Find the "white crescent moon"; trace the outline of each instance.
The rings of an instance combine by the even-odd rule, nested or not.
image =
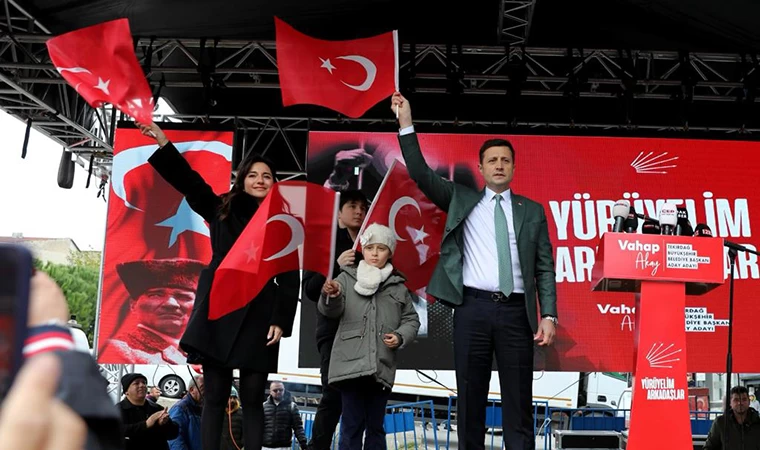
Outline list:
[[[360,91],[366,91],[370,89],[375,79],[377,71],[376,65],[369,59],[359,55],[348,55],[346,56],[340,56],[336,59],[350,60],[359,64],[366,70],[366,77],[364,82],[359,85],[351,85],[341,80],[342,83],[348,87]]]
[[[293,216],[286,214],[279,214],[270,218],[266,223],[268,224],[274,221],[281,221],[287,224],[291,230],[291,239],[287,246],[270,257],[264,259],[264,261],[268,261],[280,258],[289,254],[297,250],[299,246],[303,244],[305,235],[304,229],[301,223]]]
[[[73,67],[69,68],[57,67],[56,68],[57,71],[62,74],[65,70],[66,71],[74,73],[83,73],[92,74],[88,69],[81,67]]]
[[[401,197],[394,202],[390,209],[389,216],[389,227],[393,232],[395,236],[397,241],[406,241],[406,239],[400,237],[396,230],[395,224],[396,216],[401,208],[408,205],[413,207],[421,214],[420,208],[417,202],[412,198],[408,196],[403,196],[405,197]]]
[[[128,201],[124,184],[124,180],[126,176],[130,171],[147,163],[149,157],[157,150],[157,144],[153,144],[126,149],[118,153],[113,157],[111,181],[114,194],[123,201],[126,207],[133,209],[140,210]],[[232,151],[232,146],[219,141],[192,141],[188,142],[179,142],[174,144],[177,149],[180,153],[184,153],[192,151],[207,151],[224,157],[227,161],[231,161]]]

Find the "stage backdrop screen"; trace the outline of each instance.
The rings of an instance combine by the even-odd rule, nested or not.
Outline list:
[[[98,336],[98,362],[114,364],[186,364],[186,356],[179,348],[178,343],[193,308],[198,277],[211,258],[211,251],[208,224],[190,208],[188,200],[163,179],[149,163],[148,159],[158,147],[153,139],[149,139],[133,128],[116,129],[112,175],[110,186]],[[166,134],[193,169],[199,173],[216,194],[228,192],[230,185],[233,132],[228,131],[176,131],[167,130]]]
[[[545,208],[555,259],[559,317],[558,338],[549,350],[536,350],[536,369],[560,371],[633,371],[634,294],[591,292],[590,279],[597,244],[602,234],[613,227],[612,206],[617,199],[629,199],[638,212],[656,218],[661,204],[668,200],[686,206],[692,225],[705,222],[715,234],[754,249],[753,229],[757,230],[760,211],[760,142],[672,139],[504,135],[419,134],[421,148],[428,163],[440,176],[479,190],[484,186],[478,168],[478,150],[485,139],[507,137],[516,149],[513,191],[539,202]],[[310,132],[308,154],[308,178],[313,182],[360,188],[372,199],[392,161],[397,158],[403,161],[396,133]],[[728,282],[706,295],[687,298],[686,316],[688,367],[690,372],[724,372],[728,326]],[[760,274],[756,256],[739,253],[736,274],[733,353],[735,372],[760,372],[760,363],[755,347],[760,311]],[[399,353],[401,369],[453,369],[452,340],[452,310],[438,303],[417,302],[425,333]],[[317,367],[319,362],[314,343],[315,307],[304,300],[300,346],[300,366]],[[370,161],[363,169],[352,171],[343,167]],[[396,222],[397,232],[403,237],[407,227]],[[726,277],[729,271],[727,256],[724,261]]]

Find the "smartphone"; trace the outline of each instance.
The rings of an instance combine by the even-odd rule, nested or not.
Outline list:
[[[22,362],[22,351],[24,342],[26,338],[29,297],[33,267],[33,259],[31,254],[24,246],[9,244],[0,244],[0,402],[4,398]]]

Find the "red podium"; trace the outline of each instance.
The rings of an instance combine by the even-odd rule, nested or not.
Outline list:
[[[718,238],[631,234],[606,232],[600,241],[592,274],[592,290],[636,293],[633,400],[628,445],[629,450],[674,449],[693,449],[688,400],[686,346],[685,295],[701,295],[724,283],[723,240]]]

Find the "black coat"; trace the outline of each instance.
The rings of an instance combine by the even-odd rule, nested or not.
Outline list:
[[[318,349],[322,349],[322,344],[329,344],[325,351],[329,354],[338,328],[339,319],[332,319],[325,316],[317,311],[316,343]],[[318,303],[322,288],[326,280],[325,276],[317,272],[304,271],[302,298],[307,298],[316,303]],[[333,273],[333,279],[340,275],[341,269],[337,262],[337,258],[344,252],[352,248],[354,243],[349,234],[348,230],[344,228],[339,228],[336,233],[335,252],[335,261]],[[362,259],[362,254],[356,251],[356,263]]]
[[[276,405],[270,396],[263,405],[264,413],[264,426],[263,447],[273,448],[291,447],[293,432],[302,450],[307,450],[307,442],[299,410],[296,405],[289,400],[284,400]]]
[[[229,413],[225,412],[223,423],[220,450],[236,450],[244,448],[243,423],[243,411],[238,407]]]
[[[278,325],[283,331],[283,337],[290,337],[297,307],[300,279],[297,271],[284,273],[269,281],[257,297],[244,307],[216,320],[208,320],[209,296],[215,271],[257,210],[258,204],[252,196],[241,194],[233,199],[228,217],[222,220],[218,217],[223,198],[217,195],[198,173],[194,171],[171,142],[151,155],[149,162],[166,181],[185,196],[189,206],[209,223],[212,254],[210,265],[202,271],[199,279],[194,307],[187,327],[180,341],[181,348],[187,352],[189,363],[213,364],[220,367],[246,369],[256,372],[271,373],[277,372],[279,345],[265,346],[270,325]]]
[[[177,424],[170,420],[165,425],[154,424],[151,428],[147,428],[146,420],[153,414],[164,409],[164,408],[154,403],[147,401],[141,406],[133,405],[129,400],[125,398],[118,405],[125,426],[126,450],[169,450],[168,440],[174,439],[178,436],[179,428]]]

